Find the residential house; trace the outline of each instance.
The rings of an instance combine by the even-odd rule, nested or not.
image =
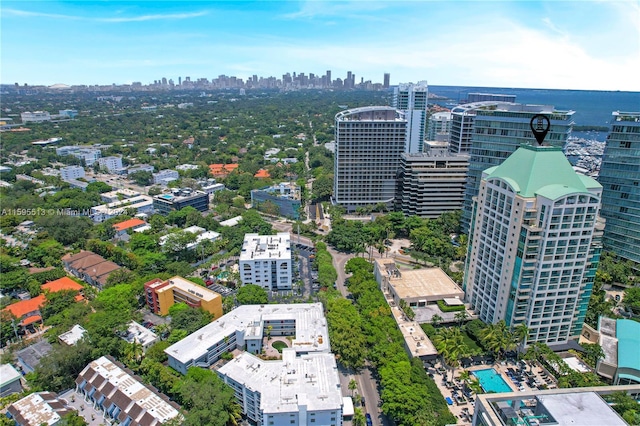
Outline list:
[[[109,261],[98,255],[90,251],[84,251],[74,254],[67,254],[61,259],[66,270],[73,275],[100,289],[105,285],[110,274],[122,267],[113,262]]]

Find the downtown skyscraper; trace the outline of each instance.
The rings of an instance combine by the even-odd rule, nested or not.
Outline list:
[[[603,224],[598,219],[602,190],[602,186],[592,178],[576,173],[564,155],[561,147],[523,145],[499,165],[484,170],[480,179],[478,195],[473,198],[469,244],[463,285],[466,298],[481,320],[491,324],[503,320],[511,327],[524,323],[530,330],[527,342],[543,342],[551,345],[566,343],[580,334],[586,313],[600,254]]]
[[[371,106],[342,111],[335,116],[334,196],[333,203],[344,206],[350,212],[359,207],[373,206],[382,202],[391,208],[395,198],[396,180],[401,155],[404,151],[407,131],[407,120],[402,112],[387,106]]]
[[[606,250],[612,250],[618,257],[640,263],[640,112],[627,113],[623,112],[614,112],[610,132],[607,139],[598,180],[603,186],[602,215],[606,220],[604,243]]]
[[[556,111],[553,106],[516,104],[511,103],[499,104],[491,104],[474,108],[475,116],[472,123],[469,171],[465,191],[461,224],[463,233],[467,232],[471,221],[473,198],[478,192],[483,171],[489,167],[499,165],[523,143],[529,143],[534,140],[530,127],[530,119],[537,114],[546,114],[552,123],[545,140],[547,144],[558,147],[563,147],[572,129],[574,111]],[[451,136],[453,141],[455,121],[453,122]]]
[[[394,88],[393,107],[403,112],[408,122],[406,135],[405,150],[406,153],[417,153],[422,152],[426,134],[427,124],[428,92],[428,86],[426,81],[421,81],[416,84],[410,83],[403,83]]]

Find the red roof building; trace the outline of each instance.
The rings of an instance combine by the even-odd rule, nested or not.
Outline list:
[[[130,230],[128,229],[134,229],[138,227],[146,225],[146,222],[142,220],[137,218],[133,218],[125,221],[114,224],[113,226],[116,231],[117,232]]]
[[[239,164],[235,163],[233,164],[213,164],[209,165],[210,174],[214,177],[223,178],[227,176],[239,167]]]
[[[253,176],[260,179],[264,179],[269,178],[271,177],[269,172],[265,169],[261,169]]]
[[[18,319],[22,320],[18,325],[25,326],[42,320],[40,309],[46,302],[46,294],[42,294],[30,299],[17,302],[10,305],[3,309],[3,311],[9,312]],[[79,292],[75,299],[77,301],[85,300],[82,294],[83,286],[67,277],[64,277],[59,279],[42,285],[41,288],[44,292],[57,292],[67,290],[74,290]]]

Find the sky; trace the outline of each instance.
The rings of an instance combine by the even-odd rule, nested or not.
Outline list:
[[[455,85],[489,87],[640,91],[640,1],[578,1],[319,1],[23,1],[1,0],[0,7],[0,82],[4,84],[126,84],[137,81],[147,84],[164,77],[178,81],[178,77],[205,78],[211,79],[223,74],[245,79],[251,75],[280,77],[287,72],[323,74],[330,69],[334,79],[352,71],[357,78],[381,83],[385,72],[391,73],[391,84],[426,80],[431,85]]]

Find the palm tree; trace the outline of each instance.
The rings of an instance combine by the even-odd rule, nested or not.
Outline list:
[[[142,359],[144,355],[144,349],[141,343],[138,342],[135,338],[133,342],[125,346],[124,351],[125,358],[128,364],[138,364]]]
[[[436,348],[440,354],[444,365],[451,368],[453,378],[453,370],[459,365],[459,359],[466,353],[462,335],[459,329],[451,328],[444,328],[434,337],[433,342]]]
[[[355,379],[351,379],[348,385],[348,389],[352,391],[352,395],[353,397],[353,393],[357,388],[357,383]]]
[[[443,319],[440,315],[436,314],[432,316],[431,320],[431,324],[435,327],[437,327]]]
[[[238,402],[234,400],[229,402],[227,407],[227,411],[229,415],[229,419],[227,423],[228,426],[238,426],[242,417],[242,409]]]
[[[161,340],[165,340],[165,339],[168,335],[170,333],[171,329],[170,325],[166,323],[161,323],[156,326],[155,327],[155,331],[158,336],[159,336]]]
[[[514,340],[513,334],[509,329],[504,320],[502,320],[497,323],[489,325],[480,331],[480,338],[482,339],[482,343],[485,348],[493,353],[498,360],[506,352],[515,349],[516,346]]]
[[[469,383],[468,384],[469,389],[470,389],[476,394],[480,394],[484,393],[484,391],[481,386],[479,381],[476,377],[475,379],[471,379]]]
[[[465,309],[464,311],[460,311],[455,314],[454,318],[458,323],[460,327],[461,327],[465,320],[466,321],[468,319],[468,315]]]
[[[470,372],[467,370],[462,370],[459,375],[458,378],[465,383],[469,381],[471,377]]]
[[[519,349],[524,349],[527,344],[527,339],[530,332],[529,327],[523,322],[514,327],[513,334],[515,343]]]
[[[355,426],[364,426],[365,424],[365,417],[361,409],[359,408],[355,408],[354,413],[354,415],[352,419],[352,425]]]
[[[274,326],[270,325],[268,326],[267,327],[266,332],[267,342],[270,339],[271,335],[271,334],[273,327]]]

